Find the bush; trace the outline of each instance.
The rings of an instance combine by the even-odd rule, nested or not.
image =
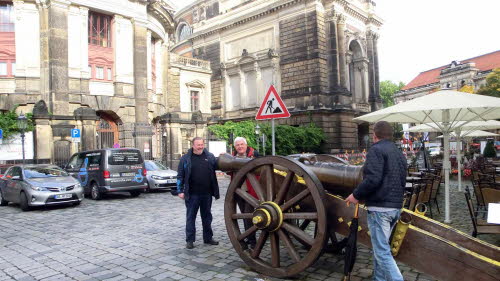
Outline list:
[[[310,152],[321,153],[321,144],[326,140],[322,130],[313,124],[302,127],[295,127],[287,125],[275,125],[275,132],[276,142],[275,146],[277,155],[286,155],[305,152]],[[262,153],[262,144],[257,145],[257,137],[255,134],[256,121],[249,121],[235,122],[229,121],[224,124],[220,124],[209,126],[208,129],[219,138],[230,142],[230,133],[232,132],[234,137],[242,136],[246,138],[249,146],[255,148],[259,147],[259,152]],[[266,144],[265,149],[266,155],[270,155],[272,151],[272,129],[270,124],[266,123],[259,123],[262,133],[266,135]]]
[[[11,110],[6,112],[0,113],[0,127],[3,131],[3,136],[5,139],[9,139],[11,137],[15,134],[19,133],[20,131],[17,125],[17,119],[18,115],[16,114],[16,110],[18,106],[17,105]],[[32,113],[26,113],[25,116],[27,117],[28,121],[27,127],[25,131],[26,132],[31,131],[35,128],[34,127],[32,119]]]
[[[496,157],[496,151],[494,146],[493,141],[488,141],[485,148],[483,153],[484,157],[488,158],[492,158]]]

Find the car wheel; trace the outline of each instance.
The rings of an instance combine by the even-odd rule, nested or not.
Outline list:
[[[102,196],[96,183],[94,181],[91,186],[91,198],[94,200],[99,200],[103,197]]]
[[[130,191],[131,197],[138,197],[139,196],[141,192],[139,191]]]
[[[26,192],[21,192],[20,195],[20,206],[23,212],[24,211],[29,211],[30,209],[29,202],[28,204],[28,199],[25,193]]]
[[[0,206],[6,206],[8,205],[8,201],[4,200],[4,198],[2,193],[0,190]]]

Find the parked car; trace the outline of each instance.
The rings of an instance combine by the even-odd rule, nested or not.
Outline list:
[[[63,204],[71,204],[78,205],[84,199],[82,187],[78,181],[72,177],[66,172],[58,167],[53,165],[17,165],[9,168],[0,181],[0,206],[6,206],[9,202],[18,203],[23,211],[27,211],[33,206],[37,206]]]
[[[170,190],[176,187],[177,177],[177,171],[172,170],[160,163],[156,161],[152,161],[148,160],[149,161],[145,161],[145,165],[147,172],[148,190]]]
[[[495,141],[495,143],[494,144],[497,151],[500,151],[500,141]]]
[[[134,148],[108,148],[99,150],[85,151],[72,155],[69,161],[63,168],[80,182],[84,189],[85,194],[90,194],[91,198],[95,200],[101,199],[103,194],[113,192],[130,192],[132,197],[136,197],[147,188],[146,171],[143,158],[140,151]]]

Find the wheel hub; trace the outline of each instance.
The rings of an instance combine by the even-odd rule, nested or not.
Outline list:
[[[280,227],[283,222],[283,215],[280,207],[275,203],[271,201],[267,201],[262,203],[253,213],[252,222],[258,229],[265,230],[272,232],[280,228]]]

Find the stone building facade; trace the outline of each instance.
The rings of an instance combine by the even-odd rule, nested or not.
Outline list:
[[[327,140],[324,150],[329,154],[344,149],[357,149],[369,133],[368,125],[358,125],[352,121],[354,117],[380,108],[377,38],[382,21],[375,13],[375,2],[368,0],[281,0],[277,1],[263,0],[199,0],[177,12],[174,19],[176,23],[175,44],[170,50],[178,55],[210,61],[211,68],[211,122],[221,122],[254,118],[269,86],[274,84],[292,115],[290,119],[281,119],[280,123],[298,126],[313,122],[324,130]]]
[[[464,90],[468,92],[475,92],[486,83],[486,77],[494,68],[500,68],[500,50],[461,61],[453,61],[449,64],[422,72],[398,92],[395,95],[395,102],[398,103],[416,98],[433,92],[445,88],[457,90]]]
[[[169,129],[161,121],[172,105],[168,102],[173,98],[167,90],[171,57],[168,50],[171,36],[175,32],[174,11],[169,0],[23,0],[2,1],[0,7],[0,111],[8,111],[18,105],[17,112],[33,112],[35,125],[35,158],[39,162],[55,162],[59,164],[68,158],[72,152],[105,147],[136,146],[151,158],[157,158],[162,152]],[[73,127],[80,129],[82,138],[80,143],[71,143],[70,131]]]

